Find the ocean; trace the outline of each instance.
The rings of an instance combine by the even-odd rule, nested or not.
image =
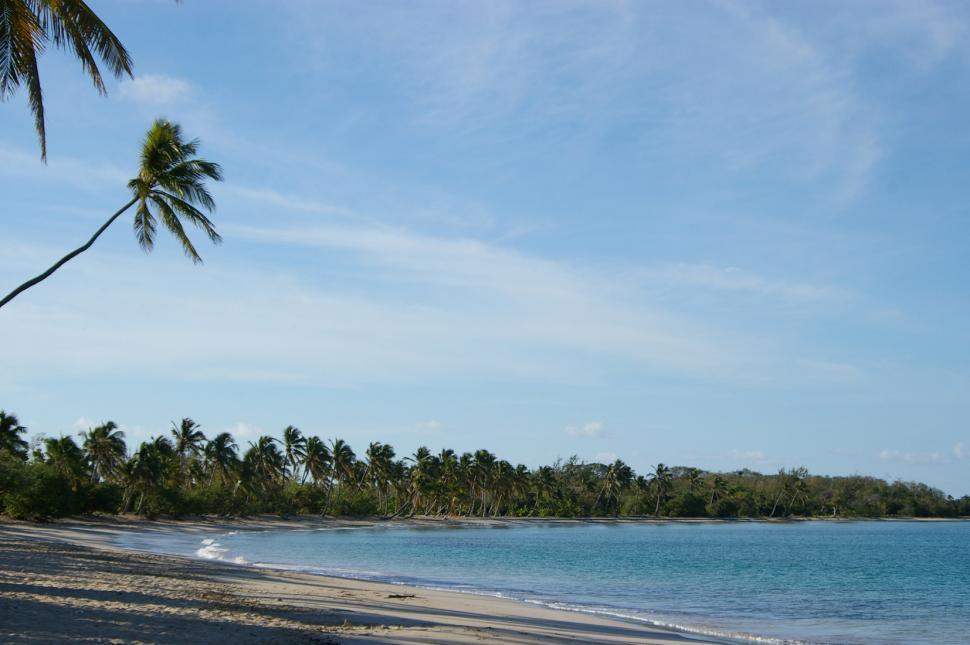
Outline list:
[[[234,562],[241,565],[288,569],[498,596],[573,611],[599,613],[692,633],[723,642],[858,644],[970,643],[970,522],[861,521],[857,522],[803,521],[786,523],[738,522],[714,523],[514,523],[495,526],[463,525],[412,527],[391,523],[370,528],[246,531],[202,535],[176,532],[127,534],[118,539],[125,548]]]

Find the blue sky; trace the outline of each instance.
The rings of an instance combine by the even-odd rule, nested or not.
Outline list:
[[[657,463],[766,471],[804,465],[814,472],[923,480],[955,495],[970,494],[970,255],[970,128],[970,12],[958,2],[787,3],[503,2],[362,3],[97,0],[92,5],[132,51],[137,74],[99,97],[70,58],[53,50],[42,58],[50,163],[42,165],[23,93],[0,105],[1,281],[5,292],[84,240],[126,197],[141,136],[156,115],[178,121],[225,170],[215,221],[226,242],[215,248],[200,240],[205,265],[193,266],[168,237],[147,257],[136,247],[128,219],[117,222],[92,250],[0,311],[0,406],[17,413],[32,432],[56,436],[113,418],[134,441],[167,431],[171,420],[192,415],[208,433],[232,430],[243,443],[293,423],[309,434],[346,439],[361,451],[372,440],[390,442],[404,455],[420,446],[489,450],[532,466],[573,455],[602,461],[619,455],[642,472]]]

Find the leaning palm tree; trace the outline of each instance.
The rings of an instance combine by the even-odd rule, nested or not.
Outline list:
[[[27,455],[28,443],[19,436],[28,430],[20,425],[19,421],[15,415],[6,413],[4,410],[0,410],[0,451],[6,451],[15,456],[26,461]]]
[[[57,48],[71,50],[79,60],[84,71],[101,94],[106,94],[106,87],[95,58],[100,57],[116,78],[132,75],[132,64],[129,54],[118,39],[83,0],[0,0],[0,101],[9,98],[21,84],[26,85],[30,107],[33,114],[41,148],[41,158],[46,160],[46,137],[43,99],[37,59],[51,43]]]
[[[324,483],[330,475],[330,468],[332,460],[330,452],[324,442],[319,437],[313,436],[306,439],[305,454],[303,461],[304,471],[302,482],[305,482],[308,476],[312,478],[315,483],[319,485]]]
[[[333,474],[339,484],[345,484],[354,482],[354,478],[353,467],[356,456],[350,445],[343,440],[338,438],[331,441],[331,452],[333,468]]]
[[[224,485],[231,481],[237,471],[239,466],[238,447],[233,438],[228,432],[222,432],[207,443],[204,450],[204,455],[210,482],[217,481]]]
[[[120,472],[126,458],[127,450],[123,433],[112,420],[81,433],[83,440],[82,446],[93,475],[95,481],[108,481],[115,478]]]
[[[199,140],[185,141],[179,125],[158,118],[149,129],[142,147],[139,173],[127,184],[133,197],[103,224],[86,243],[66,255],[44,272],[20,285],[0,301],[1,308],[22,292],[48,278],[63,265],[88,249],[113,222],[132,206],[136,207],[133,224],[137,241],[146,253],[153,249],[158,219],[181,244],[186,255],[196,263],[201,263],[201,258],[185,231],[182,219],[204,231],[214,244],[222,241],[212,222],[197,206],[211,213],[215,208],[215,203],[206,185],[206,180],[221,181],[222,173],[219,164],[196,158]],[[2,4],[11,0],[0,0]]]

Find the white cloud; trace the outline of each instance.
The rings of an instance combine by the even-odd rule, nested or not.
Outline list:
[[[645,269],[642,273],[643,277],[655,282],[678,288],[694,288],[717,291],[744,292],[760,296],[771,297],[797,303],[832,302],[845,300],[848,296],[842,289],[831,286],[787,281],[771,278],[736,267],[724,267],[707,264],[698,264],[676,263]]]
[[[348,209],[331,204],[291,194],[282,193],[273,189],[265,187],[251,187],[229,183],[216,186],[214,190],[216,193],[228,195],[249,201],[257,201],[289,210],[326,215],[354,216],[353,212]]]
[[[248,442],[254,442],[261,436],[267,433],[259,426],[244,421],[240,421],[230,426],[222,429],[220,432],[229,432],[238,445],[240,452],[244,452],[248,447]],[[218,433],[211,435],[207,435],[210,439]]]
[[[836,361],[812,359],[796,359],[795,364],[799,367],[830,382],[845,385],[857,383],[862,379],[864,373],[862,369],[852,364]]]
[[[602,437],[605,429],[604,424],[600,421],[593,421],[577,426],[574,425],[568,426],[564,429],[567,434],[577,437],[596,438]]]
[[[970,452],[965,445],[964,442],[960,441],[955,444],[953,448],[953,454],[956,459],[966,459],[970,458]]]
[[[175,103],[186,97],[190,90],[190,85],[185,81],[172,77],[156,74],[141,75],[121,83],[119,93],[124,98],[139,103],[149,105],[161,105]]]
[[[761,450],[746,450],[732,449],[727,454],[728,458],[742,464],[751,465],[764,465],[770,462],[765,452]]]
[[[0,172],[4,177],[34,179],[48,182],[52,179],[79,188],[88,189],[107,186],[124,186],[133,174],[118,166],[92,160],[86,160],[50,154],[47,165],[39,163],[35,152],[29,152],[0,143]]]
[[[931,452],[906,452],[897,450],[883,449],[878,454],[879,460],[887,462],[896,461],[911,463],[927,464],[934,463],[947,463],[949,460],[946,454],[937,451]]]
[[[95,427],[100,424],[89,418],[84,416],[80,416],[73,424],[73,428],[78,431],[86,431],[91,428]]]

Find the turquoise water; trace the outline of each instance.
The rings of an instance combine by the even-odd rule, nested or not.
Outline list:
[[[150,533],[125,536],[123,547],[354,577],[498,595],[565,609],[604,613],[732,640],[823,643],[970,643],[970,522],[798,522],[784,523],[514,525],[510,527],[456,527],[411,528],[398,525],[347,529],[244,531],[215,535]]]

